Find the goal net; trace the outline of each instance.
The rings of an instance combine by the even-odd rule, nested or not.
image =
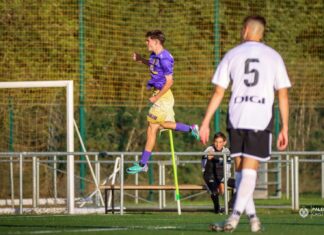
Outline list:
[[[73,127],[73,81],[35,81],[33,82],[0,82],[0,110],[2,114],[0,118],[0,124],[1,130],[0,137],[0,145],[2,152],[74,152]],[[36,193],[38,197],[52,198],[53,197],[66,197],[67,209],[73,212],[74,202],[74,178],[73,174],[74,168],[74,157],[71,155],[61,157],[62,164],[54,163],[53,157],[48,157],[38,156],[33,159],[32,155],[24,157],[24,162],[22,176],[18,173],[18,160],[20,156],[13,156],[8,153],[9,158],[3,158],[3,162],[8,164],[1,164],[0,167],[2,188],[0,194],[1,198],[11,198],[12,204],[20,191],[24,189],[23,194],[24,198],[32,198]],[[26,188],[18,184],[21,176],[26,180]],[[41,180],[36,184],[30,184],[30,180],[26,179]],[[34,185],[43,185],[41,187],[34,189]],[[65,187],[57,187],[58,184]]]

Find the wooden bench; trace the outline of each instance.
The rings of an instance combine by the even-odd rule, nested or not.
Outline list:
[[[125,190],[176,190],[176,187],[173,185],[124,185],[123,188]],[[114,191],[116,190],[120,190],[122,186],[118,185],[102,185],[98,188],[105,190],[104,196],[105,194],[104,204],[105,202],[105,214],[109,213],[108,212],[108,193],[110,189],[112,193],[112,199],[111,208],[113,215],[115,211],[114,206]],[[193,185],[187,184],[185,185],[179,185],[179,190],[206,190],[206,186],[204,185]]]

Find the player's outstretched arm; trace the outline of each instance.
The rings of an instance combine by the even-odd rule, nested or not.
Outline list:
[[[280,132],[278,136],[277,142],[277,146],[278,150],[285,150],[288,146],[288,130],[289,110],[289,106],[288,93],[288,89],[286,88],[285,88],[278,90],[278,92],[279,108],[280,112],[282,124],[282,127]]]
[[[141,55],[135,52],[133,54],[133,60],[139,62],[140,62],[148,66],[149,66],[149,60],[144,59]]]
[[[221,87],[216,85],[215,88],[214,93],[210,101],[204,118],[200,127],[200,131],[199,131],[201,142],[204,144],[208,143],[208,142],[210,131],[209,125],[212,117],[219,106],[224,96],[225,90],[225,89]]]

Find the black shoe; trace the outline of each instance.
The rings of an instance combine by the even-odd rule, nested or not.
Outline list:
[[[214,212],[215,214],[219,214],[220,212],[219,206],[218,208],[214,207]]]
[[[219,204],[214,202],[214,212],[217,214],[219,214],[221,210],[221,209]]]

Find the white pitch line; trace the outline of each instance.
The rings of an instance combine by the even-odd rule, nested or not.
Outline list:
[[[29,234],[50,234],[54,232],[57,233],[64,233],[62,232],[69,233],[86,233],[91,232],[108,231],[112,231],[131,230],[137,229],[152,230],[160,230],[175,229],[184,228],[180,226],[131,226],[129,227],[117,227],[105,228],[101,228],[73,229],[67,229],[61,230],[63,229],[58,230],[52,229],[54,230],[49,230],[29,231],[25,231],[9,232],[8,235],[12,235]]]
[[[8,235],[29,234],[50,234],[55,232],[56,233],[64,233],[62,232],[69,233],[78,233],[89,232],[108,231],[113,231],[128,230],[128,228],[124,227],[115,227],[113,228],[102,228],[84,229],[73,229],[55,230],[56,229],[51,230],[47,230],[31,231],[25,231],[9,232]]]

